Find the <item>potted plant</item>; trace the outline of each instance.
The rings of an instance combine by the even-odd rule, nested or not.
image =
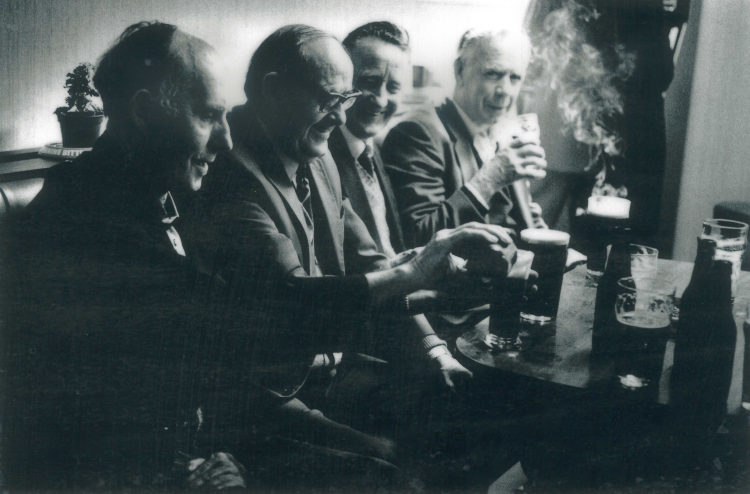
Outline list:
[[[72,72],[67,74],[67,79],[64,87],[68,89],[67,106],[58,107],[55,112],[60,123],[63,143],[63,147],[70,148],[87,148],[91,147],[100,134],[101,126],[103,119],[103,111],[91,101],[91,97],[98,97],[99,93],[91,86],[91,76],[94,70],[92,65],[88,63],[81,63]]]

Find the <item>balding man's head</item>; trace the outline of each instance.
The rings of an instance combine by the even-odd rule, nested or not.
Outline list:
[[[161,193],[171,190],[195,191],[200,187],[209,165],[220,151],[230,149],[231,143],[226,117],[226,105],[212,47],[204,41],[178,30],[175,26],[158,22],[142,22],[128,27],[117,41],[102,57],[93,81],[102,96],[105,114],[109,116],[108,131],[123,141],[132,144],[131,149],[148,159],[138,159],[130,168],[131,172],[141,175],[153,188]]]
[[[478,31],[470,30],[462,37],[454,67],[456,80],[455,99],[461,107],[475,123],[482,125],[494,123],[515,104],[523,83],[531,56],[531,45],[528,35],[520,30]]]
[[[332,130],[346,121],[345,110],[353,103],[356,92],[352,91],[353,65],[342,44],[332,36],[313,27],[302,25],[289,25],[281,28],[269,36],[260,46],[253,56],[249,68],[245,86],[250,106],[264,124],[269,136],[283,152],[299,162],[306,162],[327,152],[327,140]]]
[[[140,90],[146,90],[155,98],[160,98],[165,109],[173,109],[176,103],[174,98],[190,95],[194,90],[196,72],[209,53],[213,52],[213,48],[205,41],[180,31],[176,26],[159,22],[140,22],[127,28],[116,42],[101,58],[93,80],[95,86],[101,94],[105,113],[113,124],[119,124],[121,120],[127,119],[127,111],[132,97]]]

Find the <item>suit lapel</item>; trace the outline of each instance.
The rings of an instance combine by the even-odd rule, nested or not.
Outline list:
[[[265,138],[265,134],[256,119],[250,113],[239,112],[234,118],[243,120],[243,125],[236,125],[231,128],[246,128],[245,132],[237,135],[236,142],[240,143],[231,152],[241,157],[240,162],[257,162],[264,175],[277,191],[282,200],[298,238],[291,240],[300,247],[303,263],[309,275],[312,261],[310,253],[310,245],[311,239],[305,226],[303,207],[298,198],[294,186],[288,176],[272,144]]]
[[[363,184],[358,172],[356,160],[353,156],[340,129],[336,128],[332,133],[329,139],[329,148],[338,168],[342,186],[346,197],[348,198],[353,208],[364,222],[376,243],[381,245],[375,222],[374,216]]]
[[[440,117],[447,129],[455,146],[456,159],[460,166],[463,183],[467,182],[477,173],[479,166],[473,144],[473,140],[469,131],[452,101],[448,100],[441,108]]]
[[[405,245],[399,213],[390,180],[385,170],[378,146],[375,146],[374,153],[374,167],[386,205],[387,220],[389,227],[392,246],[396,252],[401,252],[405,249]]]
[[[314,211],[324,211],[324,218],[315,217],[316,238],[321,239],[316,244],[316,251],[318,247],[322,257],[326,253],[335,252],[335,261],[339,269],[339,274],[343,275],[345,271],[344,254],[343,250],[344,240],[343,220],[341,216],[342,210],[340,203],[334,195],[333,188],[329,180],[328,174],[324,169],[324,160],[333,158],[327,155],[310,162],[311,188],[313,202],[319,201],[318,206]],[[331,266],[326,266],[326,271],[330,271]],[[330,164],[335,170],[335,163]]]

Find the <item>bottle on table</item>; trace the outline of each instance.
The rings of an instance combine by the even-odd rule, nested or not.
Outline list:
[[[624,227],[616,229],[615,240],[611,247],[604,272],[599,281],[597,289],[592,337],[591,362],[612,362],[620,345],[620,327],[617,321],[615,310],[615,303],[618,291],[618,281],[622,278],[631,276],[631,256],[629,238],[630,229]]]
[[[685,425],[705,430],[713,430],[721,424],[727,412],[727,401],[732,378],[737,331],[732,306],[732,262],[725,260],[713,260],[717,244],[711,239],[699,239],[697,256],[691,281],[681,300],[680,320],[675,340],[674,362],[671,379],[671,400]]]

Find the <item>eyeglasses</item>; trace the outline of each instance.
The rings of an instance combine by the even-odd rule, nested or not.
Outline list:
[[[330,92],[319,86],[310,85],[307,87],[314,92],[313,97],[319,105],[319,111],[322,113],[327,113],[333,111],[336,107],[340,105],[342,110],[347,110],[353,105],[358,97],[362,95],[361,91],[354,89],[343,94]]]

